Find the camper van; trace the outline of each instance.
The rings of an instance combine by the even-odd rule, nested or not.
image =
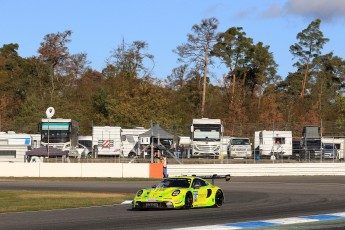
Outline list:
[[[94,149],[95,153],[94,154],[96,159],[99,156],[112,156],[112,157],[121,155],[122,148],[121,135],[121,127],[109,126],[93,126],[92,137],[92,145]]]
[[[290,158],[292,155],[292,131],[277,131],[273,130],[267,131],[268,130],[265,130],[261,131],[257,131],[255,132],[254,143],[254,148],[257,154],[259,153],[262,158],[269,158],[273,156],[275,158]]]
[[[121,129],[122,152],[122,156],[125,157],[133,158],[137,156],[140,150],[139,149],[138,140],[139,142],[139,135],[144,133],[148,131],[148,129],[146,129],[143,127],[135,127],[137,128],[129,129]]]
[[[0,132],[0,161],[3,162],[23,162],[25,161],[25,157],[26,151],[28,151],[31,147],[32,142],[31,141],[31,135],[29,134],[16,133],[13,131],[10,131],[6,132]]]

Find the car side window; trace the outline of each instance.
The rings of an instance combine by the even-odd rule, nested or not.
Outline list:
[[[197,178],[193,180],[193,187],[199,188],[200,187],[206,186],[207,184],[207,182],[203,180]]]
[[[201,181],[201,186],[207,186],[208,184],[206,181],[202,180]]]

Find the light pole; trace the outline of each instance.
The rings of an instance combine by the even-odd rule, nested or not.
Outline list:
[[[48,162],[49,160],[50,150],[49,146],[50,140],[50,118],[48,118],[48,134],[47,138],[48,136],[47,150]]]
[[[48,120],[48,137],[47,142],[48,140],[47,147],[47,155],[49,161],[50,150],[49,146],[50,142],[50,119],[52,118],[55,113],[55,109],[53,107],[49,107],[46,111],[46,115]]]

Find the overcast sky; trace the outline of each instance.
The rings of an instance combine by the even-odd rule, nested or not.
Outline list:
[[[187,34],[192,32],[191,28],[195,24],[200,24],[202,19],[214,17],[219,20],[218,32],[223,32],[232,27],[242,27],[244,32],[256,43],[260,41],[269,46],[279,67],[278,72],[283,78],[294,69],[292,65],[294,61],[288,47],[297,42],[296,35],[304,29],[315,19],[321,18],[321,30],[326,38],[331,39],[324,48],[324,54],[333,51],[335,55],[345,58],[345,0],[240,0],[242,1],[218,0],[61,0],[57,1],[41,0],[0,0],[1,7],[0,22],[0,46],[10,43],[19,43],[19,54],[23,57],[38,56],[37,51],[46,34],[61,32],[72,30],[72,42],[68,44],[70,53],[86,52],[92,68],[101,71],[105,66],[105,60],[110,56],[110,52],[121,44],[123,39],[127,44],[139,40],[147,42],[149,47],[146,52],[154,55],[155,61],[153,76],[163,79],[170,75],[173,68],[178,67],[177,55],[171,51],[187,41]],[[215,66],[212,70],[219,79],[225,73],[225,69]]]

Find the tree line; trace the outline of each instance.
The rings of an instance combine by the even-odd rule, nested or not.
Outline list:
[[[3,45],[0,49],[0,124],[1,131],[13,130],[17,132],[36,133],[38,122],[44,117],[46,108],[53,106],[56,110],[55,117],[70,118],[79,121],[81,135],[91,135],[93,125],[101,126],[106,125],[119,126],[127,128],[140,127],[150,128],[152,123],[159,123],[161,127],[176,135],[189,135],[192,118],[221,118],[225,127],[225,135],[252,137],[257,130],[292,130],[295,136],[300,136],[304,125],[317,125],[322,126],[323,135],[338,136],[345,136],[345,100],[343,96],[345,72],[345,61],[331,52],[323,53],[323,47],[330,40],[325,37],[320,29],[321,19],[316,19],[296,35],[296,42],[289,47],[295,70],[282,77],[277,74],[278,65],[275,61],[269,45],[262,42],[254,43],[253,38],[248,37],[242,27],[232,27],[224,31],[218,31],[219,21],[215,18],[208,18],[193,26],[186,39],[172,51],[177,54],[180,65],[173,69],[170,75],[165,77],[153,75],[154,55],[147,52],[149,46],[147,42],[138,40],[131,43],[124,41],[111,51],[111,55],[106,59],[106,67],[100,72],[92,69],[86,53],[71,54],[67,46],[72,40],[72,31],[68,30],[45,35],[38,49],[38,55],[26,58],[19,56],[18,51],[19,45],[14,43]],[[226,68],[227,74],[220,76],[214,76],[210,69],[215,62],[221,62]]]

